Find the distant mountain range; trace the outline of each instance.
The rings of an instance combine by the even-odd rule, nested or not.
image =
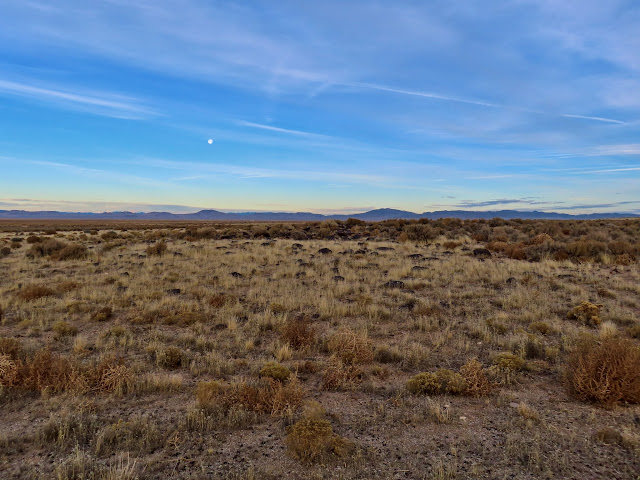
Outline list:
[[[107,212],[99,213],[44,211],[0,210],[0,219],[42,219],[114,220],[198,220],[221,221],[302,221],[343,220],[354,218],[366,221],[380,221],[392,219],[415,219],[424,218],[433,219],[448,218],[471,219],[490,219],[494,218],[511,219],[605,219],[635,217],[640,217],[640,215],[629,213],[597,213],[576,215],[552,212],[507,210],[491,211],[470,211],[460,210],[425,212],[420,214],[396,209],[383,208],[360,213],[356,213],[348,215],[327,215],[304,212],[253,212],[227,213],[214,210],[203,210],[193,213],[176,214],[168,212]]]

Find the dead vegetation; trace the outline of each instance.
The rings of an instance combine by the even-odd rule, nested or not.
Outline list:
[[[96,225],[56,224],[54,228],[18,230],[2,238],[0,293],[0,406],[9,413],[0,420],[0,460],[7,478],[283,478],[392,478],[399,475],[433,478],[570,478],[575,471],[592,471],[601,478],[629,478],[640,469],[635,428],[640,398],[638,220],[619,220],[603,222],[448,221],[331,222],[290,224],[228,224]]]

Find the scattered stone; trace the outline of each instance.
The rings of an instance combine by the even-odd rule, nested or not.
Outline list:
[[[473,255],[478,258],[489,258],[493,255],[491,253],[488,249],[482,248],[477,248],[473,250]]]
[[[424,257],[422,256],[424,255],[417,253],[413,254],[408,255],[408,258],[415,260],[418,260]]]
[[[232,272],[229,274],[235,278],[244,278],[244,275],[238,272],[234,272],[236,271]]]
[[[304,271],[300,271],[295,274],[295,278],[302,278],[306,277],[307,273]]]
[[[509,277],[506,281],[507,284],[510,285],[516,285],[518,282],[515,277]]]
[[[174,289],[170,289],[166,290],[166,294],[167,293],[171,295],[178,295],[181,293],[181,289],[177,288],[172,288]]]
[[[333,277],[333,280],[337,282],[345,281],[345,278],[343,276],[337,275]]]
[[[404,288],[405,285],[404,282],[397,280],[391,280],[382,285],[382,287],[387,288]]]
[[[320,248],[322,249],[318,250],[318,253],[324,255],[332,254],[333,253],[331,249],[324,247],[326,248]]]
[[[427,270],[430,268],[426,267],[417,265],[418,266],[413,266],[412,269],[414,271],[420,271]]]
[[[384,247],[379,247],[375,250],[382,251],[395,251],[395,249],[391,247],[386,247],[382,246]]]

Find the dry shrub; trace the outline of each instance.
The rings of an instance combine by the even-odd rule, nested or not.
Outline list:
[[[600,311],[604,305],[600,304],[594,304],[584,300],[580,305],[573,308],[567,314],[567,318],[572,319],[576,319],[587,325],[593,326],[597,326],[601,324]]]
[[[151,246],[147,247],[146,251],[147,255],[152,256],[162,256],[167,250],[167,245],[164,241],[160,241]]]
[[[103,360],[97,365],[95,370],[92,374],[95,384],[96,391],[109,392],[121,396],[129,392],[133,391],[135,383],[134,380],[134,373],[133,369],[124,364],[124,359],[107,358]]]
[[[479,397],[489,395],[493,390],[495,386],[492,382],[490,382],[482,365],[475,357],[460,368],[460,375],[464,378],[466,385],[465,394],[475,397]]]
[[[553,242],[553,238],[549,235],[546,233],[540,233],[532,238],[530,242],[530,244],[535,245],[540,245],[546,243]]]
[[[488,243],[487,242],[486,247],[487,249],[494,252],[504,252],[508,250],[510,245],[506,242],[502,241],[492,241]]]
[[[155,353],[157,365],[164,368],[171,369],[175,369],[179,368],[188,362],[187,356],[183,350],[174,346],[168,346],[161,349]]]
[[[467,388],[467,384],[464,377],[460,374],[448,369],[439,369],[434,373],[424,372],[411,377],[407,382],[407,389],[412,393],[418,395],[455,394],[461,394],[466,392]]]
[[[353,454],[356,450],[355,444],[349,440],[334,433],[331,423],[324,416],[324,410],[319,404],[312,402],[311,408],[306,409],[302,418],[288,428],[288,432],[285,443],[289,452],[293,457],[306,464],[317,463],[333,457],[343,458]]]
[[[5,354],[10,358],[16,360],[21,354],[23,349],[20,340],[15,338],[5,337],[0,337],[0,354]]]
[[[19,377],[19,362],[12,359],[9,355],[0,352],[0,387],[12,387],[17,385]]]
[[[224,384],[218,381],[200,382],[196,389],[196,397],[199,407],[208,414],[220,418],[227,416],[234,416],[234,411],[243,410],[260,414],[268,414],[274,416],[281,416],[288,412],[292,412],[300,406],[305,395],[305,391],[297,378],[293,377],[286,383],[281,382],[268,378],[254,385],[244,382],[228,384]]]
[[[544,321],[535,321],[535,322],[530,323],[529,328],[535,332],[539,333],[543,335],[547,335],[555,332],[555,329],[548,323]]]
[[[68,359],[54,354],[50,350],[44,349],[37,352],[33,358],[25,363],[20,370],[19,383],[15,386],[42,393],[59,393],[65,391],[83,392],[87,390],[88,386],[85,378],[82,374],[79,368]]]
[[[347,328],[343,328],[330,338],[327,345],[330,352],[338,356],[345,364],[363,364],[371,362],[373,358],[372,342],[366,337]]]
[[[616,264],[626,266],[634,264],[636,262],[636,258],[635,255],[629,254],[623,254],[619,255],[616,255],[614,261]]]
[[[38,257],[45,257],[50,256],[64,249],[68,245],[63,242],[53,239],[48,239],[40,243],[36,243],[31,246],[26,255],[31,258]]]
[[[59,320],[54,322],[52,326],[53,331],[55,332],[58,337],[70,336],[77,335],[78,329],[75,325],[71,325],[71,324],[63,320]]]
[[[620,402],[635,403],[640,403],[640,349],[632,340],[624,338],[606,338],[600,341],[592,339],[586,339],[581,341],[569,359],[565,375],[567,387],[579,399],[598,403],[606,407],[610,407]]]
[[[109,319],[113,316],[113,311],[111,307],[107,306],[102,308],[97,311],[96,311],[91,314],[91,320],[100,322],[105,321]]]
[[[130,451],[138,454],[145,453],[151,453],[165,444],[165,438],[156,424],[146,417],[135,417],[127,421],[121,419],[117,422],[107,426],[96,436],[95,449],[97,455],[107,455],[119,451]]]
[[[211,306],[215,308],[221,308],[226,304],[230,302],[231,298],[227,295],[220,293],[221,294],[216,294],[211,296],[207,298],[207,303]]]
[[[51,259],[64,261],[65,260],[78,260],[85,259],[88,255],[88,251],[86,246],[74,243],[65,246],[61,249],[55,253],[51,255]]]
[[[331,424],[328,420],[313,418],[303,418],[290,427],[285,442],[290,453],[299,460],[305,463],[313,463],[319,460],[330,452],[332,441],[334,434]]]
[[[521,357],[509,352],[498,353],[494,359],[494,365],[488,370],[502,385],[511,385],[516,381],[518,374],[524,367],[526,365],[526,361]]]
[[[363,377],[364,373],[358,366],[343,362],[338,356],[332,356],[326,369],[323,376],[323,381],[322,388],[325,390],[337,390],[348,387],[361,381]]]
[[[31,284],[23,287],[16,295],[20,300],[26,301],[33,301],[42,298],[55,295],[56,293],[54,290],[44,285]]]
[[[282,340],[287,343],[292,347],[296,349],[300,349],[311,346],[315,341],[315,329],[311,326],[311,322],[306,317],[298,317],[296,318],[288,319],[282,328],[281,335]]]
[[[64,281],[56,285],[56,291],[59,293],[67,293],[72,291],[80,287],[80,283],[73,281]]]
[[[259,373],[261,377],[270,378],[274,380],[282,382],[288,379],[292,372],[285,366],[277,362],[269,362],[263,366]]]
[[[517,260],[527,260],[527,255],[526,251],[523,246],[519,245],[511,245],[505,253],[509,258]]]

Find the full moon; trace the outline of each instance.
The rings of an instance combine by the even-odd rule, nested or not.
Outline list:
[[[208,139],[208,144],[212,144],[213,142],[213,140],[212,139]]]

